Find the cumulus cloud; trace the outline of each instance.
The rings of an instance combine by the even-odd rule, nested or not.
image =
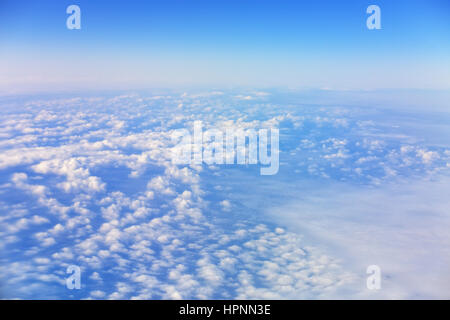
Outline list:
[[[68,298],[64,280],[67,265],[79,265],[83,271],[83,285],[90,289],[80,294],[81,299],[226,299],[231,298],[252,299],[370,297],[361,287],[366,275],[360,271],[370,259],[364,245],[375,239],[370,251],[387,275],[386,282],[392,289],[379,297],[446,297],[447,291],[422,271],[431,266],[443,280],[449,276],[435,265],[423,263],[427,259],[448,265],[445,203],[447,185],[422,182],[443,176],[449,170],[450,156],[448,145],[423,143],[410,132],[399,132],[374,118],[360,109],[282,105],[271,102],[275,95],[254,90],[240,93],[208,92],[150,96],[122,95],[115,97],[83,97],[28,101],[0,118],[0,206],[2,211],[0,235],[4,263],[0,268],[0,290],[12,298]],[[189,128],[195,120],[201,120],[206,127],[236,132],[243,129],[280,128],[280,172],[269,181],[262,178],[246,166],[173,165],[171,133],[178,128]],[[395,197],[398,185],[385,186],[394,179],[423,186]],[[400,271],[421,272],[428,284],[421,289]],[[351,261],[352,256],[360,256],[360,261]]]

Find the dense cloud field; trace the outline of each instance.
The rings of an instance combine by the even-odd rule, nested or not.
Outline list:
[[[450,115],[438,108],[405,108],[405,102],[392,102],[392,106],[344,94],[326,100],[326,94],[244,90],[239,92],[221,91],[81,95],[2,98],[0,120],[0,220],[0,293],[3,298],[199,299],[360,298],[450,298],[450,293],[450,126]],[[178,129],[192,129],[194,121],[202,121],[204,127],[223,130],[279,128],[280,157],[278,174],[265,176],[260,174],[260,164],[204,164],[178,165],[172,163],[173,132]],[[378,264],[382,273],[382,289],[374,291],[366,289],[366,267]],[[66,267],[74,264],[81,268],[81,290],[66,289]]]

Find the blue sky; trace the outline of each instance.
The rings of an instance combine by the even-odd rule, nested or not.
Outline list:
[[[314,88],[349,89],[405,88],[448,89],[450,85],[450,41],[448,35],[450,28],[450,6],[447,1],[316,1],[312,2],[286,1],[54,1],[2,1],[0,8],[0,52],[2,73],[0,83],[3,91],[38,90],[81,88],[138,88],[199,85],[252,86],[284,86]],[[82,30],[67,30],[65,23],[67,16],[64,9],[71,4],[78,4],[81,9]],[[367,30],[366,25],[366,7],[376,3],[381,9],[382,30]]]

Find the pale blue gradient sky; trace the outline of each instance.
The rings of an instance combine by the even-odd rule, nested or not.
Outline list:
[[[42,1],[6,1],[0,3],[0,92],[17,92],[31,90],[104,89],[185,86],[282,86],[306,88],[353,89],[359,90],[393,88],[450,89],[450,4],[446,1],[315,1],[310,3],[293,1]],[[82,14],[82,30],[68,30],[66,26],[66,7],[71,4],[79,4]],[[366,25],[366,7],[375,3],[381,7],[381,30],[367,30]]]

